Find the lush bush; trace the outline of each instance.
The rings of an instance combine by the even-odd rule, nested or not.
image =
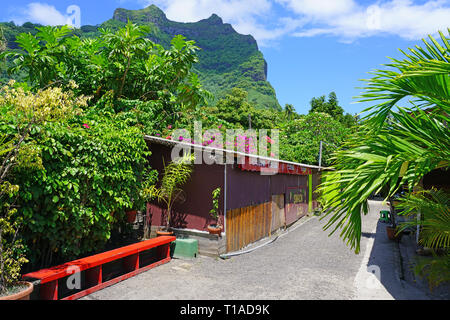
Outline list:
[[[39,26],[37,34],[23,33],[18,35],[15,40],[22,51],[7,51],[3,56],[14,64],[9,70],[12,73],[25,72],[27,81],[36,88],[41,88],[53,83],[65,85],[74,80],[78,85],[77,93],[92,96],[94,102],[106,94],[112,91],[116,100],[120,98],[147,101],[159,101],[169,108],[178,103],[197,103],[202,100],[204,92],[196,76],[191,71],[192,65],[198,61],[196,53],[200,49],[191,41],[186,41],[182,35],[173,37],[168,50],[144,37],[151,30],[147,27],[130,23],[115,31],[108,29],[99,29],[100,36],[92,39],[82,39],[75,35],[73,30],[66,26],[61,27]]]
[[[1,108],[0,131],[13,146],[20,144],[17,155],[8,160],[11,164],[8,182],[13,186],[18,186],[20,191],[13,200],[16,210],[13,215],[9,214],[12,224],[19,218],[23,219],[22,236],[30,249],[28,257],[34,264],[48,265],[57,258],[69,258],[98,249],[108,240],[114,225],[123,221],[126,208],[140,209],[143,205],[141,194],[143,180],[153,181],[146,176],[148,171],[146,164],[149,153],[140,129],[117,120],[113,115],[96,115],[93,109],[82,113],[78,106],[86,108],[86,99],[74,97],[71,92],[64,92],[59,88],[49,88],[34,94],[20,88],[5,88],[1,91],[0,102]]]
[[[350,133],[350,129],[346,128],[343,124],[336,120],[326,113],[311,113],[298,119],[284,123],[281,129],[280,136],[280,155],[282,159],[310,164],[318,164],[318,160],[320,151],[320,141],[323,141],[322,160],[321,166],[329,166],[332,155],[336,150],[338,150]]]
[[[56,120],[61,121],[80,112],[79,108],[86,104],[86,99],[82,97],[75,98],[71,92],[64,92],[59,88],[49,88],[41,90],[34,94],[24,89],[24,87],[10,81],[8,85],[0,89],[0,294],[6,292],[9,287],[13,286],[19,277],[22,265],[27,262],[25,246],[21,234],[23,223],[23,215],[18,200],[20,188],[14,181],[14,171],[31,171],[43,169],[39,146],[29,136],[42,125]]]
[[[101,248],[110,237],[113,226],[123,221],[125,209],[142,209],[143,203],[140,194],[145,173],[146,159],[150,154],[140,132],[137,128],[121,125],[105,117],[77,117],[66,123],[51,123],[36,129],[33,138],[41,152],[43,168],[35,170],[14,170],[14,182],[20,186],[20,211],[23,216],[25,224],[24,235],[31,250],[30,260],[35,263],[40,262],[45,265],[51,263],[52,255],[65,258],[73,257]]]

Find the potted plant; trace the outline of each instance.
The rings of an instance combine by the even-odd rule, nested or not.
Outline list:
[[[21,268],[23,264],[28,262],[24,254],[24,246],[19,236],[19,230],[22,224],[22,219],[16,215],[17,209],[13,207],[13,201],[19,190],[19,186],[11,184],[6,178],[14,160],[20,157],[21,149],[21,139],[17,142],[7,140],[5,135],[0,138],[0,155],[3,161],[0,170],[0,267],[0,300],[28,300],[33,290],[33,284],[29,282],[19,281]]]
[[[156,232],[158,236],[163,235],[173,235],[173,233],[170,229],[171,225],[171,219],[172,209],[175,202],[184,200],[184,194],[181,186],[185,184],[189,179],[193,170],[193,155],[189,155],[174,160],[166,166],[163,162],[164,169],[163,172],[163,176],[161,180],[160,187],[153,185],[146,187],[144,191],[145,197],[149,200],[155,199],[166,204],[166,211],[165,224]]]
[[[207,228],[210,234],[217,234],[220,236],[222,231],[222,227],[219,220],[220,220],[218,208],[219,206],[219,198],[221,193],[221,189],[220,187],[213,190],[212,195],[212,200],[213,198],[212,205],[213,205],[211,211],[210,209],[210,214],[213,219],[216,223],[209,224]]]
[[[138,212],[138,208],[141,208],[143,205],[142,201],[137,201],[139,200],[132,199],[132,206],[131,206],[125,211],[128,224],[129,223],[133,223],[136,221],[136,217]]]
[[[396,241],[400,241],[401,239],[402,233],[397,231],[397,225],[395,217],[395,210],[393,206],[393,202],[392,199],[389,199],[390,213],[389,215],[390,225],[387,225],[386,228],[387,235],[390,240]]]
[[[127,212],[126,210],[127,222],[130,223],[134,223],[136,219],[137,211],[138,210],[128,210]]]

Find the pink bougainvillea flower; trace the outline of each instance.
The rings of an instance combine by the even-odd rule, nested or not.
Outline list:
[[[179,141],[183,141],[185,139],[181,136],[179,136]]]
[[[89,125],[85,123],[84,125],[83,123],[83,127],[87,129],[90,129],[90,126]]]
[[[160,133],[156,133],[156,136],[160,136],[161,134]]]
[[[218,129],[221,129],[223,125],[222,124],[218,126]]]
[[[172,125],[170,125],[169,124],[168,129],[172,129]]]
[[[275,157],[275,154],[274,153],[270,153],[271,158],[272,157]]]
[[[170,135],[165,138],[167,139],[172,139],[172,137]]]

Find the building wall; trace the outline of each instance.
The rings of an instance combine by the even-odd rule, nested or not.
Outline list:
[[[183,188],[186,193],[186,201],[174,205],[172,216],[172,226],[176,228],[206,231],[208,224],[212,222],[209,212],[212,207],[212,191],[219,187],[223,190],[219,201],[219,209],[222,223],[225,227],[227,247],[227,251],[237,250],[285,226],[293,223],[305,215],[309,211],[308,201],[309,197],[308,176],[284,174],[270,175],[261,175],[260,172],[242,170],[236,165],[226,164],[226,207],[224,207],[225,173],[225,165],[211,164],[195,165],[190,181]],[[162,178],[163,166],[163,158],[165,163],[170,163],[171,146],[156,144],[149,144],[152,154],[150,160],[151,167],[159,171]],[[152,227],[159,226],[163,224],[165,214],[164,205],[153,202],[148,207]],[[313,170],[312,186],[314,191],[320,181],[317,170]],[[313,201],[317,196],[313,193]],[[222,214],[226,210],[226,217]]]
[[[288,174],[262,175],[258,172],[248,171],[244,171],[236,166],[227,165],[227,211],[240,208],[272,202],[272,197],[278,195],[284,195],[286,210],[285,214],[286,224],[291,224],[308,212],[308,176],[292,175]]]
[[[224,173],[224,169],[223,165],[212,164],[214,165],[194,165],[194,169],[192,173],[190,181],[183,186],[186,196],[184,202],[174,204],[172,215],[172,226],[176,228],[182,228],[202,230],[207,230],[207,226],[213,221],[209,212],[212,208],[212,191],[220,186],[223,191]],[[152,154],[149,160],[150,166],[159,171],[159,179],[163,176],[163,158],[165,164],[170,163],[170,147],[158,144],[151,144],[150,147]],[[153,226],[162,226],[166,212],[165,205],[154,202],[149,205],[151,224]],[[224,195],[222,191],[219,201],[219,211],[223,218],[223,207]]]

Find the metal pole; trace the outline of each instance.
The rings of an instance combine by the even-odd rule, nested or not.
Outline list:
[[[224,208],[223,219],[224,219],[223,223],[224,229],[222,232],[226,234],[226,220],[227,202],[227,163],[225,163],[224,170],[224,205],[223,203]]]
[[[420,209],[417,214],[417,219],[416,236],[416,242],[418,245],[419,241],[420,229],[421,216]]]

